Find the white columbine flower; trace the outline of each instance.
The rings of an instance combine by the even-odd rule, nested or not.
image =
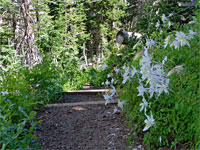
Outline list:
[[[161,135],[159,138],[160,144],[162,140],[162,139]]]
[[[140,106],[141,106],[140,111],[141,112],[145,107],[145,103],[141,103]]]
[[[123,65],[123,69],[127,74],[129,71],[129,65],[128,67],[124,66]]]
[[[120,69],[116,68],[115,71],[117,74],[120,72]]]
[[[114,79],[112,77],[111,82],[112,85],[114,83]]]
[[[167,18],[165,14],[163,14],[162,17],[162,18],[163,23],[166,19],[167,21]]]
[[[132,67],[131,74],[130,72],[131,76],[130,75],[131,79],[137,72],[138,71],[134,68],[136,67]]]
[[[147,39],[146,42],[146,44],[147,48],[151,48],[152,46],[156,44],[156,42],[155,41],[151,39]]]
[[[106,94],[103,95],[105,100],[106,100],[105,104],[106,106],[109,102],[110,103],[111,100],[113,100],[112,96],[108,95],[107,91]]]
[[[114,113],[121,113],[121,111],[116,108],[118,107],[114,107],[113,112]]]
[[[142,84],[139,84],[141,85],[137,87],[137,88],[139,92],[140,93],[136,96],[144,96],[144,94],[147,90],[144,88]]]
[[[123,106],[125,102],[124,101],[120,101],[118,98],[118,105],[122,110],[123,108]]]
[[[118,110],[116,106],[113,110],[113,113],[116,113]]]
[[[168,84],[164,85],[166,84],[164,84],[156,86],[158,87],[157,92],[159,97],[161,95],[163,91],[166,93],[168,93],[168,89],[166,88],[168,88]]]
[[[143,103],[140,104],[141,108],[140,109],[140,113],[144,108],[145,115],[146,113],[146,108],[149,104],[149,102],[148,104],[146,100],[143,96],[143,100],[142,98]]]
[[[138,87],[137,88],[139,92],[138,96],[143,96],[145,91],[145,94],[147,91],[150,95],[149,98],[152,98],[155,92],[159,96],[164,90],[167,94],[167,89],[168,85],[167,80],[169,80],[165,77],[165,73],[163,69],[163,64],[167,61],[167,57],[164,58],[162,62],[162,64],[158,64],[158,63],[154,65],[151,65],[151,59],[148,55],[147,49],[146,51],[145,49],[145,53],[141,61],[141,69],[140,73],[142,74],[142,81],[145,81],[147,78],[146,85],[150,84],[150,88],[144,88],[142,84]],[[147,61],[148,60],[150,61]]]
[[[155,94],[157,90],[156,89],[157,87],[151,85],[148,91],[150,95],[149,97],[152,98],[154,94],[154,92]]]
[[[143,130],[143,131],[147,131],[150,127],[154,125],[155,124],[154,120],[155,121],[151,112],[151,116],[150,118],[147,114],[146,117],[147,115],[147,119],[144,121],[146,125],[145,126]]]
[[[148,48],[145,47],[144,54],[142,57],[141,61],[140,61],[142,68],[141,66],[141,70],[144,70],[142,71],[147,70],[150,68],[151,61],[152,59],[153,58],[148,55]]]
[[[156,24],[156,28],[159,28],[160,26],[160,22],[159,20]]]
[[[111,83],[107,80],[106,79],[106,84],[105,82],[106,86],[107,86]]]
[[[149,77],[151,74],[150,69],[150,65],[148,66],[142,66],[141,69],[140,73],[142,74],[142,81],[143,81],[148,78],[149,78]]]
[[[179,42],[177,40],[173,40],[175,41],[171,42],[170,47],[173,47],[174,45],[175,49],[179,48]]]
[[[112,74],[107,74],[107,78],[113,77],[112,76]]]
[[[129,78],[128,73],[124,73],[123,75],[123,79],[122,83],[125,84]]]
[[[188,45],[190,48],[190,45],[187,39],[189,38],[184,34],[186,33],[184,33],[180,31],[181,32],[176,32],[176,36],[175,40],[177,40],[180,44],[182,46]]]
[[[188,33],[187,39],[192,39],[194,35],[198,34],[192,30],[189,30],[189,35]]]
[[[110,90],[111,94],[111,96],[115,96],[113,95],[117,94],[117,92],[114,86],[112,85],[110,86],[114,89]]]
[[[173,24],[170,22],[172,21],[168,21],[168,28],[170,28]]]
[[[102,67],[104,71],[107,67],[108,67],[105,63]]]
[[[174,15],[173,13],[170,13],[169,16],[170,17]]]
[[[162,61],[163,66],[164,64],[167,60],[167,56],[166,55]]]
[[[148,77],[148,81],[150,85],[150,87],[148,91],[150,95],[150,98],[152,98],[154,94],[155,92],[156,94],[157,89],[156,91],[159,81],[160,83],[160,80],[157,76],[151,75],[153,77],[149,78]]]
[[[160,79],[165,75],[165,73],[163,69],[163,65],[167,59],[166,55],[165,57],[162,61],[162,64],[156,64],[152,66],[151,70],[157,79],[157,76],[159,80]]]
[[[172,37],[170,35],[166,37],[168,38],[165,39],[164,45],[165,43],[164,48],[166,48],[170,41],[170,37]]]
[[[2,96],[4,96],[10,93],[8,93],[8,90],[7,90],[3,92],[1,92]]]

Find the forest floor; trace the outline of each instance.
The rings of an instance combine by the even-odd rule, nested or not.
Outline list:
[[[138,148],[130,148],[130,144],[128,142],[128,138],[130,135],[130,130],[132,130],[128,128],[128,123],[126,120],[124,115],[120,113],[113,113],[113,109],[118,104],[110,104],[105,106],[105,101],[102,95],[94,94],[94,91],[89,93],[85,90],[80,92],[65,93],[61,101],[57,103],[48,105],[44,108],[37,112],[37,119],[42,121],[40,128],[37,129],[37,133],[38,141],[41,144],[40,149],[45,150],[110,150],[120,150],[133,149],[137,150],[142,149],[140,144]]]

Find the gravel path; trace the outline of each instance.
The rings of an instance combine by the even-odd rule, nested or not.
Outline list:
[[[128,128],[127,122],[122,114],[113,114],[113,110],[116,104],[110,104],[105,107],[103,97],[98,95],[79,95],[71,94],[65,96],[61,103],[47,105],[44,109],[39,111],[37,114],[37,119],[42,121],[41,126],[42,127],[38,128],[37,134],[38,140],[41,145],[40,149],[45,150],[108,150],[106,149],[115,150],[126,150],[130,146],[128,143],[128,139],[130,131]]]

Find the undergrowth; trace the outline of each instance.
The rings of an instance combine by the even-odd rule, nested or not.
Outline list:
[[[155,14],[150,12],[149,17],[152,17],[153,22],[145,22],[148,27],[148,33],[144,33],[142,39],[134,40],[125,48],[121,50],[122,56],[117,56],[115,48],[113,49],[113,53],[103,66],[103,72],[107,73],[107,78],[104,82],[104,85],[111,87],[111,91],[105,94],[106,104],[112,101],[114,95],[119,95],[118,105],[125,113],[132,129],[132,136],[129,140],[134,146],[134,138],[142,137],[144,147],[148,149],[156,149],[160,148],[175,149],[200,149],[200,96],[200,71],[199,73],[200,55],[200,20],[198,8],[196,9],[195,14],[188,23],[182,24],[178,21],[173,23],[171,19],[176,14],[171,14],[160,7],[160,11],[164,14]],[[140,20],[144,23],[144,19]],[[194,3],[198,5],[200,3]]]

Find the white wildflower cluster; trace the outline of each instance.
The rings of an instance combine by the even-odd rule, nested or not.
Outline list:
[[[150,95],[149,97],[152,98],[154,93],[155,93],[159,96],[163,91],[166,93],[168,93],[167,89],[169,81],[169,79],[165,77],[166,75],[164,71],[163,66],[165,62],[167,59],[167,57],[165,57],[161,64],[154,62],[154,65],[152,62],[152,57],[148,55],[148,49],[146,48],[144,52],[144,55],[141,60],[141,68],[140,72],[142,76],[140,80],[140,83],[141,85],[138,87],[140,90],[140,87],[142,84],[142,81],[146,81],[147,82],[145,83],[150,85],[150,87],[145,89],[144,91]],[[141,96],[143,95],[138,95]]]
[[[189,33],[187,34],[183,33],[185,32],[179,31],[181,32],[176,31],[176,35],[175,39],[171,41],[170,38],[171,40],[171,36],[169,35],[165,40],[164,45],[165,43],[164,48],[166,48],[169,44],[170,46],[171,47],[175,47],[173,48],[178,49],[181,45],[181,47],[186,45],[190,47],[189,40],[191,40],[194,36],[195,34],[196,36],[196,32],[192,31],[194,30],[189,30]]]
[[[194,37],[197,33],[192,30],[189,30],[189,33],[187,34],[181,31],[176,31],[175,39],[172,40],[172,36],[170,35],[168,35],[164,42],[164,48],[165,48],[169,45],[170,47],[174,47],[175,49],[179,49],[180,45],[181,47],[186,45],[190,47],[189,40],[193,39]],[[173,24],[173,22],[172,24],[169,18],[174,15],[173,14],[169,14],[169,16],[166,16],[164,13],[162,16],[162,21],[163,23],[167,23],[168,28],[170,28]],[[157,21],[156,25],[157,30],[161,25],[159,19],[158,22]],[[148,42],[147,43],[148,45]]]
[[[141,67],[139,72],[141,76],[141,77],[139,80],[140,85],[137,87],[139,94],[137,95],[142,97],[142,102],[140,105],[140,111],[143,111],[144,109],[144,113],[147,118],[145,121],[145,125],[146,124],[143,130],[144,131],[148,130],[149,128],[155,124],[153,116],[151,111],[151,116],[148,116],[146,112],[147,110],[147,108],[150,104],[150,102],[147,102],[147,99],[151,99],[154,95],[159,96],[163,93],[163,92],[168,93],[168,88],[169,80],[166,76],[163,65],[164,65],[165,61],[167,61],[167,57],[165,57],[161,64],[152,61],[152,57],[148,54],[148,48],[145,48],[143,58],[142,56],[141,63]]]
[[[110,94],[109,95],[107,91],[105,95],[104,93],[104,99],[106,100],[105,104],[106,106],[109,102],[110,103],[114,102],[113,96],[116,94],[114,92]],[[112,91],[112,90],[111,89],[111,91]]]
[[[147,118],[144,122],[146,124],[143,130],[143,131],[147,131],[149,128],[155,124],[155,120],[154,119],[151,110],[150,112],[151,116],[147,115],[147,109],[150,104],[151,103],[147,101],[150,99],[154,96],[160,96],[163,92],[168,93],[168,88],[169,80],[166,76],[166,74],[164,71],[164,65],[167,60],[166,56],[161,63],[159,63],[152,61],[152,57],[149,55],[148,50],[155,44],[154,40],[147,40],[146,47],[144,48],[143,55],[140,62],[140,69],[138,70],[133,66],[123,66],[121,70],[119,69],[115,69],[117,75],[120,71],[122,73],[123,81],[122,79],[122,84],[126,84],[128,80],[132,78],[136,75],[139,82],[139,86],[137,87],[138,91],[138,95],[136,96],[141,96],[142,98],[142,102],[140,105],[140,112],[144,111],[144,113]],[[106,103],[104,104],[107,104],[114,101],[113,98],[114,95],[118,95],[116,90],[114,86],[113,86],[111,82],[110,81],[108,85],[112,88],[109,95],[106,91],[106,93],[104,96]],[[125,103],[126,102],[118,100],[118,105],[121,109]],[[106,76],[109,78],[112,76],[110,74]],[[115,108],[114,113],[118,110]]]
[[[105,102],[106,100],[105,105],[106,105],[110,103],[115,103],[115,96],[118,96],[118,94],[114,86],[113,85],[109,85],[111,86],[111,90],[110,88],[109,93],[107,92],[105,92],[104,96]],[[118,106],[118,108],[119,106],[122,110],[125,103],[125,101],[122,101],[118,99],[117,98]],[[115,107],[113,111],[114,111],[114,113],[120,112],[120,110],[119,110]]]
[[[108,67],[105,63],[102,67],[103,70],[107,69]]]
[[[8,90],[1,92],[1,95],[4,96],[8,95],[8,93],[9,95]]]
[[[154,125],[155,124],[154,120],[155,121],[151,112],[151,116],[146,115],[147,119],[144,121],[146,125],[145,126],[143,130],[143,131],[147,131],[150,127]]]
[[[164,13],[161,18],[161,19],[163,23],[167,25],[168,28],[170,28],[173,24],[170,20],[169,18],[174,15],[172,14],[172,12],[171,14],[168,15],[170,16],[166,16]],[[159,21],[156,23],[156,27],[157,29],[161,26],[160,21]]]
[[[155,120],[152,111],[150,110],[150,106],[153,98],[157,98],[163,93],[168,94],[169,80],[169,76],[174,73],[180,73],[183,69],[183,65],[178,65],[173,68],[166,74],[164,70],[164,65],[167,60],[167,56],[165,56],[163,60],[159,63],[152,60],[152,56],[148,53],[149,49],[152,49],[157,42],[151,39],[147,39],[145,44],[144,50],[140,51],[139,53],[134,56],[134,61],[141,57],[139,69],[136,69],[134,66],[126,65],[121,68],[122,69],[116,68],[114,73],[119,74],[123,77],[122,84],[127,84],[128,81],[131,81],[132,78],[137,79],[140,86],[136,87],[138,91],[138,96],[142,97],[142,102],[139,104],[140,108],[140,112],[144,112],[146,119],[144,120],[145,126],[142,131],[147,131],[150,127],[155,125]],[[188,30],[188,34],[181,31],[175,31],[173,35],[168,35],[164,42],[163,48],[167,48],[167,46],[173,47],[176,49],[183,46],[190,46],[189,40],[193,39],[197,32],[195,32],[191,29],[192,30]],[[170,28],[173,24],[169,18],[174,14],[169,14],[169,17],[163,14],[161,20],[163,21],[158,21],[155,28],[165,27]],[[107,104],[113,101],[113,96],[118,95],[116,90],[114,86],[113,87],[113,82],[110,82],[107,80],[108,83],[105,85],[109,85],[111,88],[109,95],[107,92],[104,96]],[[121,109],[125,105],[125,101],[118,99],[118,105]],[[161,144],[162,138],[160,135],[159,140]],[[114,112],[116,112],[119,110],[115,107]],[[102,67],[106,69],[106,66]],[[110,78],[109,74],[107,77]],[[164,31],[161,31],[161,35],[162,33]],[[163,25],[160,24],[163,23]]]
[[[135,67],[132,66],[130,69],[129,65],[127,68],[127,66],[123,66],[123,68],[122,68],[124,72],[123,77],[123,81],[122,82],[124,85],[127,81],[128,80],[132,78],[137,72],[137,69],[136,71]]]
[[[148,49],[149,48],[153,47],[156,43],[157,42],[151,39],[147,39],[146,41],[146,45]]]
[[[118,108],[119,106],[122,110],[125,103],[125,101],[120,100],[115,97],[119,95],[118,94],[116,88],[112,85],[114,84],[118,81],[114,81],[112,72],[111,74],[109,74],[107,75],[107,79],[105,83],[106,86],[110,86],[112,88],[108,91],[110,92],[105,92],[104,96],[105,102],[106,100],[105,105],[106,105],[110,103],[114,103],[117,99],[118,104]],[[123,67],[127,75],[128,73],[129,75],[128,69],[129,71],[129,67]],[[114,108],[114,113],[116,113],[121,112],[121,111],[117,109],[117,107]],[[121,70],[117,68],[115,70],[116,75],[117,74],[119,74]],[[110,80],[111,80],[111,82],[107,81]]]
[[[112,79],[113,75],[112,73],[108,74],[107,75],[107,79],[105,83],[103,81],[102,85],[104,85],[108,86],[113,84],[114,83],[114,79],[113,78]]]

